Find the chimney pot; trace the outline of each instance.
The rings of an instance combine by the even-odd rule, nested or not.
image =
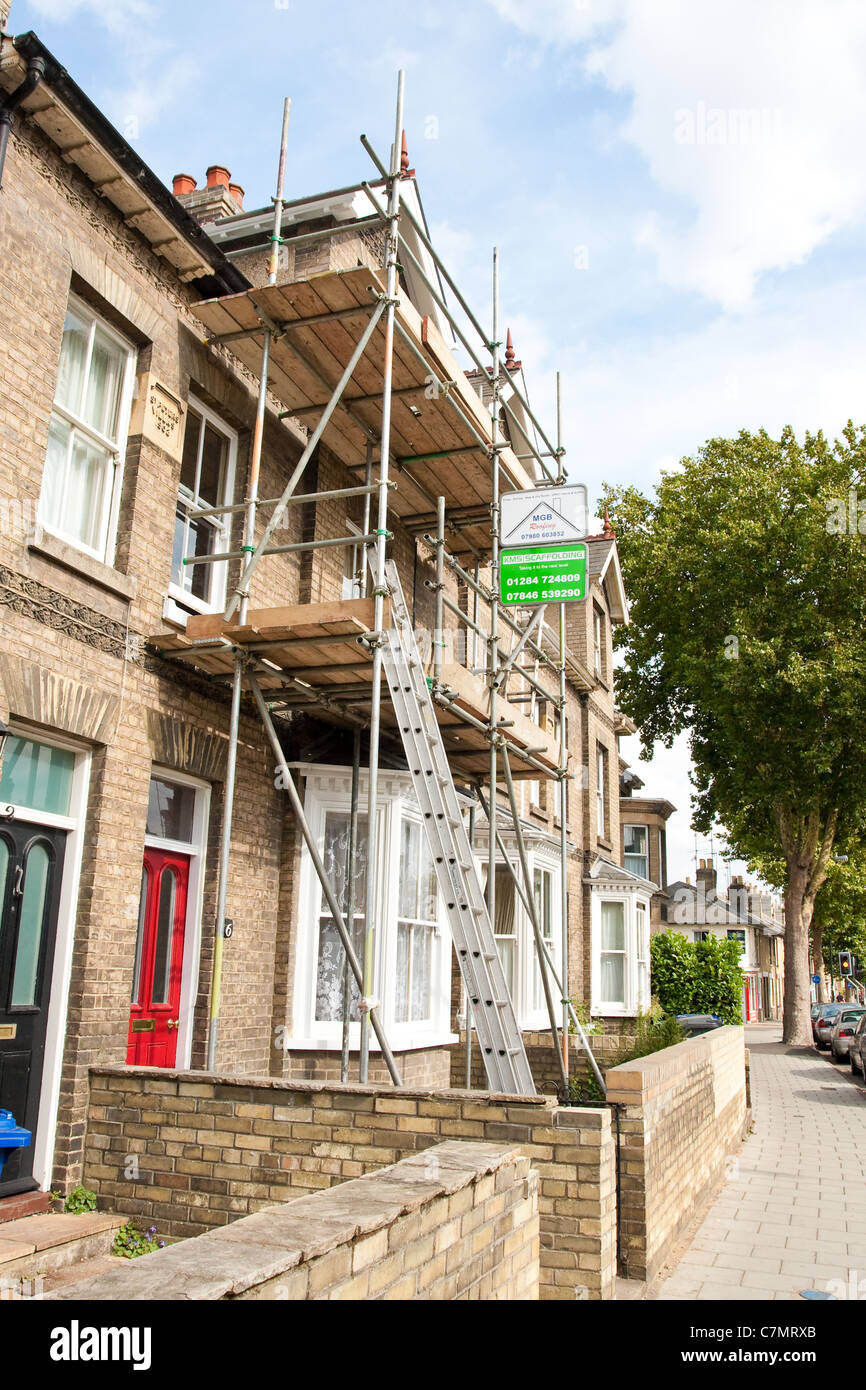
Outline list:
[[[193,192],[196,188],[196,180],[192,176],[185,174],[179,174],[174,176],[173,181],[173,195],[177,197]]]
[[[245,191],[239,184],[233,183],[229,183],[229,192],[238,204],[240,209],[243,210],[243,200]]]
[[[206,170],[207,187],[211,188],[223,186],[229,189],[231,176],[230,172],[225,166],[213,165]]]

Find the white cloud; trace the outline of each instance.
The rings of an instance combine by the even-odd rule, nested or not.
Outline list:
[[[533,0],[529,6],[522,0],[489,0],[501,18],[513,24],[523,32],[546,43],[563,44],[582,41],[594,34],[600,26],[608,24],[619,18],[627,6],[628,0]]]
[[[601,0],[548,0],[527,8],[515,0],[489,0],[502,17],[547,45],[584,44],[584,70],[627,98],[631,107],[619,134],[641,152],[658,187],[673,199],[667,212],[650,209],[635,231],[637,241],[655,256],[660,277],[675,288],[695,290],[733,311],[749,308],[759,275],[800,264],[828,237],[862,215],[866,206],[866,172],[859,135],[866,120],[866,8],[857,0],[828,0],[823,5],[793,4],[788,0],[729,0],[723,5],[695,5],[693,0]]]
[[[110,32],[121,35],[129,35],[131,25],[151,23],[156,18],[155,10],[148,0],[30,0],[32,8],[49,20],[60,22],[70,22],[86,15],[91,16],[104,25]]]
[[[87,19],[102,25],[116,42],[121,53],[120,85],[102,90],[100,103],[125,137],[134,144],[146,127],[151,126],[183,95],[187,100],[200,68],[195,56],[171,57],[173,39],[161,26],[159,8],[149,0],[31,0],[32,8],[47,19],[62,23],[80,22]]]

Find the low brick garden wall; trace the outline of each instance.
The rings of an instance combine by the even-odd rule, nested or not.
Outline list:
[[[725,1027],[607,1071],[607,1101],[620,1104],[621,1222],[623,1261],[628,1278],[651,1280],[661,1267],[674,1244],[721,1181],[727,1160],[739,1150],[747,1112],[744,1036],[742,1027]]]
[[[177,1300],[530,1300],[539,1297],[538,1174],[530,1168],[530,1160],[513,1145],[452,1140],[367,1176],[275,1206],[131,1262],[117,1261],[118,1268],[51,1295],[50,1299]]]
[[[418,1091],[388,1086],[270,1080],[142,1068],[102,1067],[91,1069],[84,1180],[110,1208],[174,1235],[190,1236],[228,1224],[278,1202],[350,1181],[449,1140],[509,1144],[529,1159],[539,1178],[540,1297],[546,1299],[612,1299],[616,1274],[615,1157],[609,1110],[564,1108],[542,1096],[524,1098],[469,1091]]]

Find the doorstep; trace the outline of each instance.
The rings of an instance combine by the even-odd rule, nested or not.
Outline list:
[[[46,1213],[50,1211],[52,1203],[52,1198],[50,1192],[33,1191],[11,1196],[0,1199],[0,1225],[27,1216]]]
[[[97,1213],[73,1214],[49,1214],[29,1215],[0,1225],[0,1281],[29,1278],[75,1263],[109,1253],[115,1231],[127,1223],[128,1218]]]

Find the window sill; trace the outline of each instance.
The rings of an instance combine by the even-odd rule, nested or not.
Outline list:
[[[613,852],[613,842],[610,841],[602,837],[597,837],[597,845],[610,852]]]
[[[37,525],[26,544],[29,551],[60,565],[87,579],[128,602],[135,597],[137,590],[137,581],[81,551]]]
[[[432,1033],[428,1036],[417,1034],[409,1035],[404,1039],[392,1028],[388,1033],[388,1042],[394,1053],[411,1051],[449,1046],[460,1041],[459,1035],[452,1033]],[[341,1052],[341,1039],[337,1036],[315,1038],[303,1037],[291,1037],[282,1044],[285,1051],[318,1051]],[[382,1049],[373,1035],[370,1039],[370,1053],[379,1055]],[[350,1052],[358,1052],[358,1043],[357,1032],[350,1038]]]

